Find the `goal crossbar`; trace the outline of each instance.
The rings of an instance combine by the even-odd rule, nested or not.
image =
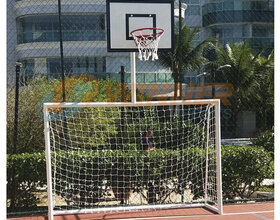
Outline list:
[[[206,99],[204,100],[179,100],[173,101],[175,100],[165,101],[158,101],[138,102],[134,103],[130,102],[71,102],[51,103],[44,103],[44,109],[46,109],[56,107],[60,108],[83,107],[115,107],[120,106],[118,107],[148,106],[159,106],[180,105],[203,105],[212,104],[216,106],[221,104],[219,99]]]

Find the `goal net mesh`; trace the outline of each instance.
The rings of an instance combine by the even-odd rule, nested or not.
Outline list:
[[[52,197],[55,210],[71,210],[92,209],[101,211],[105,208],[139,207],[141,209],[147,206],[160,207],[167,204],[171,205],[207,203],[216,207],[217,203],[216,147],[215,132],[215,106],[211,104],[203,105],[191,105],[123,106],[118,105],[111,107],[101,106],[89,107],[67,107],[63,108],[53,107],[48,108],[46,118],[49,124],[49,132],[50,140]]]

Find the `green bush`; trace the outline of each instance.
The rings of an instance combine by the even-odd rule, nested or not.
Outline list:
[[[133,146],[129,151],[94,151],[80,152],[68,151],[68,161],[65,156],[65,152],[59,152],[56,157],[57,166],[61,166],[61,170],[57,175],[61,179],[59,188],[57,188],[58,193],[68,203],[70,199],[67,195],[72,195],[71,200],[75,202],[78,197],[79,192],[83,192],[79,201],[86,203],[88,198],[92,202],[107,192],[99,186],[132,188],[137,191],[146,188],[151,180],[156,184],[154,190],[159,194],[158,200],[164,199],[170,192],[164,185],[167,181],[171,181],[175,187],[175,191],[179,192],[179,188],[180,177],[185,180],[183,183],[183,188],[187,184],[195,194],[196,198],[203,196],[202,191],[198,186],[204,187],[202,182],[205,175],[204,171],[205,163],[201,164],[205,157],[205,150],[198,148],[193,148],[185,149],[183,153],[178,150],[166,150],[160,149],[153,151],[135,151]],[[230,199],[236,196],[243,198],[249,197],[260,185],[265,178],[273,178],[273,162],[271,156],[263,148],[255,147],[232,147],[222,147],[222,167],[223,189],[224,199],[228,198]],[[27,154],[8,155],[7,159],[8,177],[8,200],[13,190],[11,183],[12,167],[15,167],[15,174],[17,191],[16,192],[16,207],[26,207],[35,206],[37,201],[33,193],[40,187],[46,185],[46,181],[45,160],[44,153],[39,153]],[[66,180],[65,173],[67,164],[73,164],[67,167],[67,171],[71,178]],[[90,180],[94,176],[93,180],[89,186],[82,181]],[[196,186],[197,180],[197,176],[200,176],[200,183]],[[216,178],[214,174],[209,174],[208,178],[212,178]],[[68,182],[67,186],[70,193],[66,193],[66,182]],[[210,158],[216,156],[213,151]],[[183,163],[180,162],[183,157]],[[103,180],[107,180],[106,184]]]
[[[252,139],[252,145],[255,146],[263,147],[266,150],[271,153],[272,157],[274,157],[274,126],[272,129],[268,130],[266,130],[263,134],[259,135],[256,139]]]
[[[273,159],[268,152],[263,149],[263,148],[251,146],[241,147],[232,146],[230,147],[227,146],[222,148],[222,171],[223,188],[224,198],[232,199],[237,196],[243,198],[250,197],[256,190],[261,184],[264,179],[269,178],[273,178],[273,173],[274,169],[273,164]]]
[[[40,116],[40,112],[38,112],[40,102],[43,97],[51,91],[57,82],[54,80],[48,81],[44,78],[33,80],[28,86],[20,87],[19,98],[18,128],[18,136],[17,153],[32,152],[41,152],[44,148],[44,141],[43,126],[44,128],[43,120]],[[8,92],[7,102],[7,153],[13,153],[13,143],[14,121],[14,96],[15,98],[14,91]],[[47,97],[45,101],[51,101],[51,97]]]
[[[44,153],[32,153],[34,154],[24,153],[26,154],[11,155],[7,155],[7,196],[9,203],[11,202],[9,200],[12,196],[13,193],[15,197],[12,204],[9,204],[9,206],[18,207],[31,207],[35,206],[38,201],[34,194],[38,189],[38,187],[42,187],[42,186],[46,185],[46,162]],[[14,178],[15,185],[12,184]]]
[[[43,109],[43,103],[48,102],[61,102],[62,100],[61,81],[53,79],[48,80],[44,77],[30,81],[29,84],[21,87],[19,94],[18,132],[18,143],[16,153],[25,153],[40,152],[44,150],[44,132]],[[76,77],[70,77],[65,80],[66,96],[66,100],[69,102],[88,102],[92,101],[96,102],[115,101],[120,101],[120,85],[116,80],[108,79],[104,80],[102,79],[97,81],[85,75],[81,75]],[[14,101],[15,95],[13,90],[8,91],[7,104],[7,153],[12,154],[13,152],[14,111],[15,99]],[[100,141],[107,138],[100,137]]]

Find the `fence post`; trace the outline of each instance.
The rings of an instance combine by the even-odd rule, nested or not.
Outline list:
[[[121,78],[121,102],[125,102],[125,78],[124,73],[125,75],[124,66],[121,66],[121,72],[120,70]]]
[[[178,44],[179,56],[179,94],[181,101],[182,99],[182,95],[183,91],[182,86],[183,82],[182,71],[182,4],[181,0],[179,0],[179,40]]]
[[[13,143],[13,152],[11,153],[16,154],[17,152],[17,148],[18,130],[18,115],[19,97],[19,82],[20,72],[22,65],[20,62],[16,62],[16,72],[15,91],[15,97],[14,120],[14,124]],[[16,188],[15,172],[15,168],[13,165],[12,172],[12,187],[13,191],[11,197],[11,207],[15,207]]]

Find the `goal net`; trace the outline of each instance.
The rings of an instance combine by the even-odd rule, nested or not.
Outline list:
[[[220,159],[219,100],[194,100],[192,101],[144,102],[134,104],[130,103],[46,103],[44,107],[45,131],[48,183],[49,207],[49,215],[68,213],[77,213],[155,209],[192,206],[204,206],[222,214],[221,175]]]

